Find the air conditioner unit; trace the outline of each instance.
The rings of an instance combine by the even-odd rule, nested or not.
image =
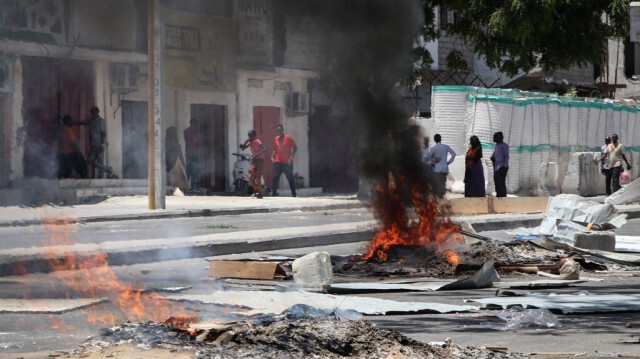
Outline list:
[[[303,115],[309,112],[308,94],[300,92],[288,92],[286,102],[286,107],[287,111],[290,115],[297,116]]]
[[[138,90],[138,81],[139,69],[137,65],[131,64],[116,63],[110,65],[110,86],[112,92],[123,93],[130,93]]]

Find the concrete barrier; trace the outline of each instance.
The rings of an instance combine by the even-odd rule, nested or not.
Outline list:
[[[443,211],[449,210],[453,214],[480,214],[503,213],[526,212],[536,212],[545,211],[548,203],[549,197],[481,197],[477,198],[463,198],[448,200],[442,200],[438,203],[443,207]]]
[[[605,193],[605,178],[600,172],[600,165],[594,161],[601,154],[597,152],[585,152],[581,153],[572,153],[567,172],[562,185],[562,193],[575,194],[585,197],[593,196]]]

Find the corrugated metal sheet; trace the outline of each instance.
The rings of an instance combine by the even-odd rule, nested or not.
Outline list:
[[[574,295],[535,295],[524,297],[500,297],[466,300],[466,302],[474,302],[482,304],[482,308],[491,309],[506,309],[516,306],[520,306],[526,309],[545,309],[553,311],[559,311],[564,314],[573,313],[621,312],[624,311],[636,311],[640,310],[640,295],[590,295],[586,294]]]

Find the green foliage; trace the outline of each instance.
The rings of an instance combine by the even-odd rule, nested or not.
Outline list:
[[[435,0],[431,1],[423,0],[422,4],[425,11],[425,39],[437,38],[441,30],[460,38],[473,46],[474,52],[486,59],[488,65],[512,76],[521,71],[528,71],[537,66],[541,67],[547,72],[572,66],[599,62],[600,58],[605,52],[608,38],[625,38],[629,33],[629,0]],[[456,21],[439,29],[435,24],[433,9],[439,5],[456,12]],[[455,54],[451,58],[459,61],[459,55]]]
[[[468,70],[468,65],[464,57],[463,53],[459,50],[454,49],[448,54],[446,58],[447,68],[449,72],[458,71],[458,70],[463,71]]]

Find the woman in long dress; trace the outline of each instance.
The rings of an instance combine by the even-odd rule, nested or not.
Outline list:
[[[465,176],[464,180],[465,186],[465,197],[486,197],[484,173],[483,166],[481,160],[483,156],[481,142],[477,136],[474,135],[470,137],[470,146],[466,154],[465,161]]]

